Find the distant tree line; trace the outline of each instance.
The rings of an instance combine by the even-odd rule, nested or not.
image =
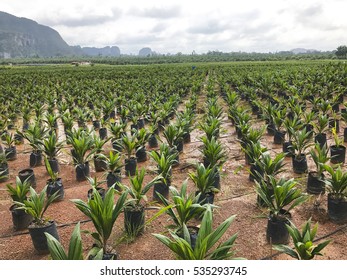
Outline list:
[[[173,55],[157,55],[149,57],[144,57],[124,55],[119,57],[92,57],[88,56],[74,57],[60,57],[40,58],[36,57],[11,59],[0,59],[0,64],[6,64],[10,63],[15,64],[44,64],[48,63],[61,64],[85,61],[89,61],[93,64],[129,65],[132,64],[136,65],[143,64],[155,64],[178,63],[210,62],[220,62],[243,61],[273,61],[296,60],[310,60],[327,59],[346,58],[347,50],[347,46],[340,46],[336,52],[320,52],[300,54],[294,54],[291,52],[265,53],[232,52],[228,53],[217,51],[210,51],[205,54],[190,54],[188,55],[180,53]]]

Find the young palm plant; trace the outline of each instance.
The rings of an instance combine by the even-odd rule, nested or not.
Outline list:
[[[147,197],[146,195],[150,188],[160,180],[160,176],[156,177],[146,184],[144,186],[144,180],[146,172],[144,168],[139,172],[137,169],[134,176],[130,178],[130,186],[128,186],[121,184],[120,187],[127,191],[131,198],[124,209],[124,224],[126,233],[130,236],[136,236],[143,232],[145,223],[145,204],[147,201]]]
[[[302,227],[301,233],[299,230],[291,221],[290,225],[286,225],[288,231],[293,241],[295,247],[292,249],[291,247],[282,244],[273,246],[274,249],[278,251],[286,254],[298,260],[310,260],[314,258],[314,257],[318,255],[322,256],[321,252],[330,242],[330,240],[323,241],[323,242],[316,245],[313,243],[317,232],[318,226],[317,222],[311,230],[311,219],[309,219]]]
[[[36,250],[40,253],[48,253],[48,248],[47,241],[44,233],[47,232],[53,235],[56,239],[60,239],[59,238],[55,222],[45,218],[44,215],[49,206],[58,198],[58,194],[55,193],[49,197],[46,196],[47,186],[38,194],[31,186],[29,191],[30,195],[27,199],[22,202],[15,202],[19,209],[23,209],[27,213],[33,217],[33,221],[28,227],[30,235],[32,239],[33,244]]]
[[[90,233],[95,242],[95,248],[94,246],[88,254],[93,258],[98,255],[104,259],[117,258],[117,254],[111,252],[108,248],[108,241],[112,232],[113,226],[117,219],[119,215],[123,210],[126,202],[127,192],[122,193],[114,205],[115,192],[114,188],[109,188],[105,195],[103,200],[98,192],[94,187],[93,192],[93,199],[88,200],[88,202],[85,202],[79,199],[73,199],[72,201],[79,210],[92,220],[96,232]]]
[[[284,244],[288,242],[288,232],[285,226],[288,222],[289,212],[295,207],[303,203],[308,199],[307,195],[302,193],[300,189],[296,187],[297,182],[293,179],[287,180],[283,178],[276,180],[273,176],[269,176],[268,183],[270,181],[271,187],[264,183],[266,181],[256,182],[256,192],[264,202],[264,204],[268,207],[269,211],[267,230],[267,241],[273,244]],[[284,208],[288,205],[288,209]]]
[[[155,237],[172,251],[178,260],[205,260],[203,259],[217,260],[230,259],[235,253],[231,250],[237,237],[236,233],[223,242],[220,242],[220,240],[228,229],[235,218],[235,215],[231,216],[224,221],[214,230],[212,227],[212,213],[211,206],[208,204],[203,217],[194,248],[193,247],[189,231],[185,223],[183,226],[183,237],[178,236],[175,232],[170,232],[172,239],[166,236],[159,234],[154,234]]]

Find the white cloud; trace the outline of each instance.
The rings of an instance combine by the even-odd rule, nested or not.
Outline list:
[[[339,0],[294,0],[290,1],[282,0],[245,0],[241,1],[225,0],[204,1],[168,0],[164,1],[154,0],[141,1],[137,0],[100,1],[92,0],[86,1],[82,0],[58,1],[53,2],[42,0],[1,0],[0,10],[19,16],[32,19],[42,24],[48,25],[57,30],[69,45],[94,46],[101,47],[109,45],[116,45],[120,47],[122,53],[137,53],[140,48],[147,46],[158,52],[167,53],[174,53],[178,52],[189,53],[195,50],[199,53],[211,50],[236,51],[259,51],[266,52],[271,51],[288,50],[298,47],[313,48],[323,50],[334,50],[338,45],[347,44],[345,13],[347,6],[347,1]]]

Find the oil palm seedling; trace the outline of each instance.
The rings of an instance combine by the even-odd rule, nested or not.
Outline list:
[[[82,181],[86,180],[90,173],[89,161],[92,156],[94,152],[92,149],[93,145],[93,139],[89,133],[83,131],[78,135],[70,137],[70,142],[72,146],[71,154],[72,154],[76,172],[76,181]]]
[[[270,185],[264,181],[256,182],[256,191],[257,193],[269,210],[266,238],[269,243],[276,244],[284,244],[288,242],[289,235],[285,225],[288,224],[288,220],[290,217],[290,211],[297,206],[303,203],[308,199],[307,195],[301,192],[300,188],[296,187],[297,183],[293,178],[289,180],[282,178],[278,180],[271,176],[270,175],[268,181]]]
[[[139,129],[135,135],[136,135],[136,153],[135,153],[137,160],[137,162],[143,162],[147,161],[147,157],[146,146],[145,146],[148,140],[149,136],[145,128],[140,128],[142,129]]]
[[[328,194],[328,214],[330,219],[335,222],[340,223],[347,221],[347,172],[343,171],[339,165],[336,169],[328,165],[324,165],[324,169],[328,172],[330,177],[325,177],[324,181],[326,185],[326,187]]]
[[[118,198],[116,204],[114,204],[115,196],[115,192],[114,188],[109,188],[106,193],[103,200],[100,195],[96,189],[93,189],[93,199],[89,199],[86,203],[82,200],[78,199],[73,199],[72,201],[79,210],[83,213],[89,218],[90,218],[94,226],[95,230],[94,232],[89,232],[94,240],[94,246],[88,254],[91,258],[95,258],[97,256],[102,256],[102,259],[117,259],[117,254],[108,248],[108,241],[110,237],[113,230],[113,227],[120,214],[123,210],[126,204],[127,192],[123,192]]]
[[[51,178],[47,180],[47,190],[46,192],[48,197],[49,197],[54,194],[57,193],[57,196],[56,201],[60,201],[64,199],[64,194],[65,194],[63,185],[62,180],[59,176],[59,174],[58,172],[54,172],[47,158],[45,158],[45,163],[46,169],[50,177]]]
[[[45,155],[46,156],[51,167],[53,171],[54,172],[59,172],[59,165],[57,157],[63,147],[63,142],[60,142],[55,132],[53,131],[42,140],[42,150]]]
[[[324,173],[324,165],[329,161],[328,150],[326,145],[325,144],[322,148],[319,143],[316,143],[314,148],[310,150],[310,154],[313,161],[316,166],[316,170],[315,171],[311,171],[308,173],[307,186],[307,192],[313,194],[318,194],[323,193],[325,192]]]
[[[187,179],[182,184],[180,190],[170,185],[170,191],[171,195],[172,203],[166,198],[159,194],[158,193],[159,200],[164,206],[169,208],[166,211],[172,222],[167,228],[173,232],[183,238],[183,228],[186,224],[189,231],[192,240],[194,233],[196,238],[196,235],[199,228],[191,222],[196,218],[200,218],[206,210],[207,204],[202,206],[199,202],[200,193],[196,195],[192,194],[188,194],[187,189]]]
[[[308,132],[307,133],[306,128],[301,129],[303,130],[296,131],[292,131],[293,135],[292,147],[294,154],[292,157],[292,161],[293,167],[294,172],[299,174],[307,172],[308,167],[307,164],[306,154],[306,149],[310,147],[312,144],[311,140],[312,136],[312,131]]]
[[[17,157],[17,150],[15,145],[15,141],[13,133],[4,132],[2,135],[3,140],[4,139],[6,147],[5,146],[4,152],[8,161],[12,161],[16,159]]]
[[[330,154],[331,158],[330,159],[331,163],[336,164],[340,163],[344,163],[345,161],[346,148],[343,144],[343,139],[339,137],[339,136],[335,127],[333,128],[332,129],[332,133],[334,140],[334,145],[331,145],[330,148]]]
[[[286,245],[281,244],[273,246],[274,249],[278,251],[286,254],[298,260],[310,260],[318,256],[322,256],[321,251],[330,243],[329,239],[318,244],[314,244],[314,242],[318,227],[318,222],[311,229],[311,219],[307,220],[302,227],[301,231],[290,221],[290,225],[286,225],[289,234],[293,241],[294,249]]]
[[[98,172],[106,171],[107,167],[103,157],[101,156],[104,151],[104,147],[105,145],[109,140],[109,138],[101,139],[102,138],[95,134],[93,136],[93,146],[94,158],[93,156],[95,171]]]
[[[125,123],[127,122],[110,122],[109,125],[109,129],[112,135],[111,142],[112,140],[112,146],[115,151],[120,152],[122,151],[122,137],[126,135],[125,130],[127,124]]]
[[[150,157],[156,162],[157,166],[156,171],[157,175],[160,175],[161,179],[154,185],[153,192],[153,196],[155,200],[158,200],[158,193],[163,196],[167,198],[169,191],[169,186],[171,185],[172,173],[172,166],[175,164],[178,152],[176,150],[176,154],[172,153],[168,145],[164,143],[161,143],[159,151],[150,151]]]
[[[171,238],[160,234],[154,234],[155,237],[172,251],[175,255],[176,259],[183,260],[205,260],[203,259],[218,260],[229,259],[235,254],[232,250],[233,245],[237,237],[236,233],[223,242],[221,240],[235,218],[235,215],[231,216],[225,220],[215,229],[212,228],[212,222],[213,220],[211,206],[208,205],[203,217],[200,228],[198,232],[194,246],[192,246],[192,242],[189,231],[186,225],[183,223],[183,237],[178,236],[175,232],[170,232]]]
[[[317,118],[317,121],[313,123],[314,128],[315,132],[315,136],[314,140],[319,143],[321,147],[327,144],[326,130],[328,129],[328,125],[329,119],[327,115],[323,115],[319,114]]]
[[[27,200],[27,195],[30,189],[30,185],[28,181],[27,180],[23,182],[21,181],[19,177],[16,177],[15,187],[10,184],[6,184],[7,190],[12,199],[14,203],[10,208],[11,213],[12,217],[13,226],[15,230],[19,230],[26,229],[32,221],[33,220],[32,216],[27,213],[23,209],[19,209],[15,202],[24,203],[25,200]]]
[[[119,185],[122,181],[121,172],[123,166],[121,163],[121,157],[119,153],[116,153],[112,151],[110,151],[108,156],[101,154],[99,155],[100,159],[104,162],[106,167],[107,173],[106,177],[107,185],[109,188],[113,186],[116,188],[114,189],[120,190]]]
[[[197,194],[200,194],[199,203],[203,204],[208,203],[213,204],[214,199],[214,195],[218,192],[218,189],[214,187],[215,178],[214,169],[210,168],[211,167],[206,167],[201,163],[196,165],[196,172],[192,172],[188,174],[190,178],[194,183],[196,188],[197,188]]]
[[[146,172],[143,167],[139,172],[137,169],[135,175],[130,178],[129,186],[121,184],[120,186],[130,195],[130,199],[124,209],[124,224],[126,233],[130,236],[136,236],[144,231],[145,221],[145,206],[148,200],[146,193],[161,179],[159,175],[153,179],[145,184],[144,181]]]
[[[126,175],[130,176],[134,176],[136,171],[137,165],[137,160],[135,156],[136,144],[136,135],[131,135],[125,134],[121,139],[122,148],[126,155],[125,162],[125,169]]]
[[[22,202],[15,202],[19,209],[23,209],[27,213],[33,217],[33,221],[28,227],[29,231],[34,247],[39,253],[44,254],[48,253],[48,248],[47,241],[46,237],[44,233],[48,232],[58,240],[59,238],[55,222],[46,218],[45,215],[46,211],[51,204],[58,198],[58,194],[55,193],[49,197],[46,196],[47,186],[38,194],[31,186],[29,193],[30,194],[28,198]]]

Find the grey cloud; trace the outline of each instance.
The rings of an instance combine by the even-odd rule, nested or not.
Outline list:
[[[187,30],[188,33],[197,34],[204,34],[208,35],[217,33],[222,32],[224,31],[230,27],[229,24],[223,23],[215,19],[210,19],[212,20],[208,20],[203,23],[198,23],[193,26],[189,27]]]
[[[154,7],[142,9],[136,8],[131,9],[128,13],[131,15],[140,16],[138,17],[158,18],[165,19],[177,17],[181,15],[181,8],[178,6],[172,6],[170,7]]]
[[[112,21],[116,20],[121,16],[122,12],[120,9],[111,9],[111,14],[100,15],[96,14],[86,14],[82,15],[76,14],[72,16],[66,16],[68,15],[61,16],[59,15],[55,17],[45,18],[41,18],[41,23],[44,24],[52,26],[57,26],[59,25],[69,27],[78,27],[98,25]]]
[[[315,17],[321,15],[323,13],[323,9],[321,4],[315,4],[311,6],[310,6],[299,11],[298,15],[298,19],[304,19],[308,17]]]

